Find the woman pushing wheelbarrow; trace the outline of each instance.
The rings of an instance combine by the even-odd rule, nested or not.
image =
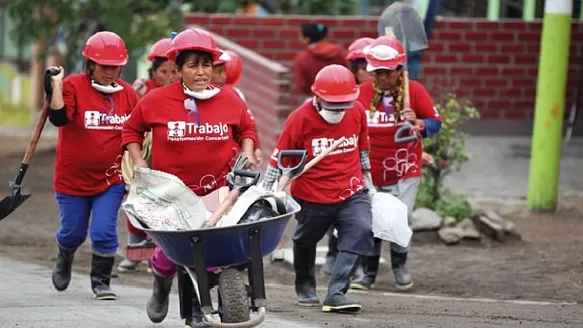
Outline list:
[[[251,166],[255,165],[254,145],[257,141],[257,134],[247,112],[247,108],[235,91],[218,88],[210,84],[212,73],[212,63],[221,55],[212,36],[204,31],[196,29],[187,29],[175,36],[168,54],[169,60],[175,62],[181,77],[180,81],[151,91],[143,97],[124,126],[122,147],[128,150],[135,167],[140,168],[149,167],[141,154],[144,133],[150,130],[152,134],[152,169],[169,173],[177,177],[198,196],[204,196],[227,184],[226,177],[231,169],[231,164],[240,148]],[[165,254],[160,247],[156,247],[151,263],[154,274],[153,292],[147,306],[147,312],[151,321],[157,323],[162,322],[168,313],[169,296],[173,278],[177,270],[176,266]],[[192,295],[193,308],[182,313],[188,327],[206,327],[198,296]]]

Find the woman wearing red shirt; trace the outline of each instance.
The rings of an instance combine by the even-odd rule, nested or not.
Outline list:
[[[110,290],[110,278],[118,243],[116,227],[117,215],[125,190],[119,167],[111,163],[119,163],[122,126],[129,116],[138,99],[136,93],[130,85],[119,79],[121,68],[127,63],[128,55],[124,41],[113,32],[99,32],[89,38],[82,53],[87,60],[85,73],[68,75],[63,81],[63,71],[53,78],[53,91],[49,114],[49,121],[59,128],[55,166],[54,187],[61,218],[61,226],[57,234],[58,251],[57,262],[52,277],[54,287],[59,291],[66,290],[70,282],[72,264],[75,251],[86,239],[89,230],[93,251],[90,277],[93,294],[96,299],[116,299],[116,295]]]
[[[168,60],[167,53],[170,48],[171,42],[171,38],[165,38],[158,41],[153,45],[147,58],[152,64],[149,70],[151,78],[148,80],[139,79],[134,82],[133,86],[140,97],[159,87],[167,85],[175,81],[177,77],[177,72],[175,63]],[[147,236],[144,232],[133,227],[126,217],[126,225],[128,233],[127,245],[131,245],[140,244],[146,240]],[[125,152],[122,163],[122,173],[126,186],[126,190],[129,190],[133,175],[133,164],[128,153]],[[135,270],[140,263],[126,258],[117,267],[119,272],[130,272]],[[151,151],[151,133],[146,133],[142,150],[142,155],[145,160],[149,162]]]
[[[370,158],[373,183],[379,191],[392,193],[407,205],[409,213],[409,225],[411,225],[411,214],[414,207],[421,176],[422,158],[423,149],[421,140],[403,144],[397,144],[393,141],[400,122],[411,121],[413,133],[418,133],[423,137],[429,137],[437,133],[441,126],[440,117],[428,93],[418,81],[409,80],[410,108],[404,108],[403,64],[407,61],[403,46],[399,40],[391,36],[382,36],[373,41],[366,52],[367,71],[372,73],[372,80],[360,85],[360,101],[366,108],[371,146]],[[409,247],[402,247],[396,244],[391,244],[391,263],[397,290],[409,290],[414,285],[406,265]],[[381,245],[381,239],[375,239],[375,256],[365,257],[363,263],[364,274],[353,281],[350,288],[367,289],[372,286],[378,273]]]
[[[251,165],[255,165],[253,151],[257,138],[254,126],[250,120],[245,105],[233,90],[219,88],[211,85],[213,62],[221,55],[212,36],[204,31],[196,29],[187,29],[176,36],[167,57],[176,64],[181,76],[181,81],[153,90],[143,97],[124,126],[122,146],[128,150],[135,167],[148,167],[147,162],[142,158],[141,151],[144,132],[152,131],[152,149],[151,168],[177,176],[199,196],[204,196],[221,187],[226,185],[226,175],[231,171],[231,164],[239,149],[246,155]],[[154,273],[153,293],[147,305],[147,312],[151,321],[157,323],[163,321],[167,314],[172,281],[176,271],[176,265],[167,258],[160,248],[157,248],[151,262]],[[195,306],[192,318],[184,318],[188,326],[195,327],[205,326],[197,295],[193,299]]]
[[[370,255],[373,248],[371,224],[371,201],[366,191],[366,186],[372,186],[370,179],[368,153],[369,143],[365,112],[360,103],[356,101],[359,91],[351,71],[340,65],[330,65],[323,68],[317,75],[311,89],[315,95],[312,102],[306,102],[290,114],[285,123],[265,174],[264,187],[269,190],[282,173],[276,168],[279,150],[296,149],[304,149],[308,151],[308,159],[315,157],[326,148],[342,137],[347,138],[345,142],[291,184],[291,194],[303,208],[296,216],[298,224],[293,237],[294,267],[296,275],[295,286],[299,304],[306,306],[318,306],[320,302],[316,291],[315,264],[317,244],[332,226],[338,231],[338,251],[337,258],[322,308],[323,312],[358,312],[361,308],[360,302],[346,298],[350,276],[360,255]]]

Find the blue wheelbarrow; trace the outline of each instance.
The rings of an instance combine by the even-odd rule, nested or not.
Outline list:
[[[301,209],[299,204],[288,196],[283,202],[285,214],[252,222],[242,223],[232,226],[180,231],[158,231],[149,229],[139,221],[130,217],[130,221],[134,227],[146,232],[163,251],[168,258],[179,266],[178,275],[178,284],[181,318],[186,319],[192,317],[193,297],[198,297],[204,317],[212,327],[235,327],[239,328],[256,327],[264,321],[266,314],[266,298],[263,265],[263,257],[268,255],[276,248],[291,217]],[[212,304],[210,290],[218,284],[219,309],[215,309]],[[211,315],[219,313],[221,321],[214,319]]]

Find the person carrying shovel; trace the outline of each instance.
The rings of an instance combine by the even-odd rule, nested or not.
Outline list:
[[[152,63],[150,68],[151,78],[147,80],[139,79],[134,82],[133,86],[140,97],[155,89],[169,84],[175,82],[177,75],[176,66],[174,62],[168,60],[167,53],[170,48],[171,42],[171,38],[163,38],[155,43],[151,48],[147,58]],[[126,217],[126,224],[128,237],[127,241],[128,245],[137,245],[146,241],[147,235],[143,232],[133,227]],[[126,186],[126,190],[129,191],[133,175],[133,164],[128,153],[125,151],[122,162],[122,175]],[[131,272],[135,270],[141,262],[126,258],[117,267],[118,272]],[[142,156],[146,161],[150,161],[151,149],[151,133],[146,133],[142,150]]]
[[[306,102],[290,114],[284,125],[266,171],[263,186],[267,190],[271,190],[274,183],[281,175],[277,162],[279,152],[285,150],[307,150],[309,159],[314,158],[343,137],[345,141],[310,169],[291,183],[291,194],[303,208],[296,216],[298,225],[293,236],[294,268],[296,276],[295,287],[299,304],[305,306],[320,306],[320,301],[316,291],[315,264],[317,243],[322,239],[332,225],[338,232],[338,255],[332,272],[327,294],[322,306],[323,312],[360,312],[361,306],[359,302],[346,297],[350,277],[360,255],[370,255],[373,248],[371,201],[366,189],[372,187],[368,154],[369,143],[366,117],[362,105],[357,100],[359,91],[352,73],[349,69],[340,65],[329,65],[319,71],[311,88],[315,95],[311,102]]]
[[[360,86],[359,101],[365,106],[368,120],[371,149],[370,155],[372,179],[378,191],[391,193],[402,201],[408,208],[408,222],[411,227],[411,216],[420,183],[423,158],[423,149],[421,140],[400,144],[395,143],[395,134],[404,121],[410,122],[412,133],[417,133],[424,137],[429,137],[437,133],[441,127],[440,116],[425,88],[417,81],[409,80],[408,86],[410,101],[410,108],[405,108],[405,85],[404,68],[406,56],[402,43],[395,36],[382,36],[373,41],[366,53],[367,69],[372,75],[372,80]],[[395,279],[397,291],[406,291],[412,289],[413,281],[406,264],[409,247],[403,247],[391,242],[391,264]],[[372,287],[378,273],[381,248],[381,239],[375,239],[375,256],[364,257],[362,264],[363,272],[351,282],[351,289],[368,289]],[[426,157],[425,161],[432,161]]]
[[[148,163],[143,159],[141,151],[145,131],[152,131],[152,149],[151,168],[172,174],[179,178],[199,196],[204,196],[227,184],[226,177],[230,171],[233,160],[241,149],[252,169],[256,164],[253,152],[257,137],[254,127],[248,116],[246,106],[233,90],[219,88],[211,85],[213,62],[221,56],[214,39],[208,32],[197,29],[187,29],[176,35],[167,54],[170,60],[176,63],[181,80],[164,87],[153,90],[143,97],[124,126],[122,148],[128,150],[135,167],[148,168]],[[154,274],[153,291],[147,305],[147,312],[151,321],[155,323],[162,322],[167,315],[169,302],[169,295],[177,266],[169,260],[160,248],[156,247],[151,263]],[[193,318],[185,318],[187,327],[207,327],[202,314],[198,296],[193,296]]]
[[[120,158],[121,128],[139,99],[131,85],[119,79],[121,68],[128,62],[128,55],[124,41],[115,33],[104,31],[95,34],[88,39],[82,53],[86,60],[86,73],[68,75],[63,81],[64,71],[60,66],[60,74],[52,77],[53,90],[49,113],[49,121],[59,129],[53,186],[60,214],[60,227],[56,236],[58,247],[57,262],[52,275],[53,286],[59,291],[65,291],[70,283],[73,258],[77,249],[86,239],[89,230],[92,243],[92,254],[90,277],[94,297],[99,300],[117,299],[110,287],[110,278],[118,245],[117,232],[117,216],[125,190],[119,166]]]

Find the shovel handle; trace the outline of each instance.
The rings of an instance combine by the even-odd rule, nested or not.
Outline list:
[[[60,70],[56,69],[47,69],[44,74],[43,82],[43,86],[46,94],[45,103],[43,106],[41,113],[38,119],[24,156],[14,183],[17,185],[21,185],[30,162],[39,140],[48,116],[48,112],[50,104],[50,101],[52,94],[51,77],[60,73]]]
[[[308,154],[306,150],[284,150],[279,153],[278,158],[278,167],[282,172],[283,174],[278,184],[278,191],[281,191],[285,189],[293,177],[301,173],[305,167]],[[283,167],[283,157],[301,157],[300,162],[296,166],[292,167]]]
[[[222,217],[235,202],[238,197],[239,197],[240,193],[240,189],[236,188],[232,189],[223,202],[219,204],[219,205],[209,218],[207,222],[207,227],[214,227]]]

